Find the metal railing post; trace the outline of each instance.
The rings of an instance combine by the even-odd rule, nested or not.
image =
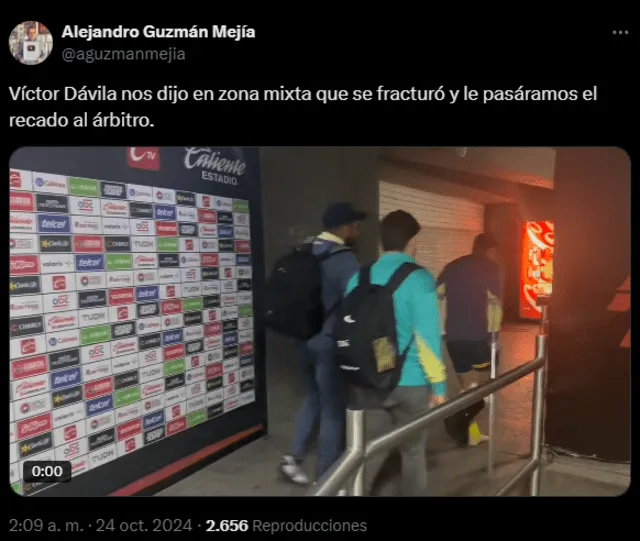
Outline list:
[[[488,445],[488,458],[487,471],[490,476],[494,476],[495,454],[495,437],[496,415],[496,394],[494,391],[489,397],[489,421],[488,434],[489,438]],[[497,334],[494,329],[491,336],[491,355],[490,376],[491,380],[495,380],[497,376]]]
[[[546,364],[543,366],[534,372],[533,406],[532,409],[532,424],[531,447],[532,460],[536,465],[532,473],[530,481],[530,496],[538,496],[540,492],[540,484],[542,461],[542,455],[544,432],[544,413]],[[543,334],[538,336],[536,342],[536,357],[546,356],[547,336]]]
[[[357,410],[347,409],[347,430],[346,434],[347,438],[347,451],[352,452],[354,451],[364,457],[365,443],[365,419],[364,410]],[[365,465],[363,461],[361,466],[357,468],[353,476],[350,480],[347,490],[349,496],[364,496],[364,485]]]

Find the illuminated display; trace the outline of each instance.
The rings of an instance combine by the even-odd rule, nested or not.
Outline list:
[[[524,222],[522,230],[522,258],[520,284],[520,317],[528,319],[541,319],[541,308],[537,306],[537,298],[541,295],[547,296],[551,294],[552,290],[554,243],[554,223],[549,221],[541,222]]]

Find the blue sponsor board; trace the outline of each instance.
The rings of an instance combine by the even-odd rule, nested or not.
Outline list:
[[[98,398],[86,401],[86,407],[87,417],[91,417],[113,409],[113,395],[109,395]]]
[[[37,214],[37,228],[39,233],[54,234],[67,234],[71,233],[71,224],[70,217],[57,214]]]
[[[237,254],[236,257],[236,265],[239,266],[251,266],[252,264],[252,259],[251,255],[243,254]]]
[[[238,341],[237,333],[235,332],[228,332],[223,335],[223,345],[224,347],[229,346],[233,346],[237,345]]]
[[[183,329],[178,329],[174,330],[167,331],[163,333],[163,346],[165,346],[183,342]]]
[[[176,217],[177,215],[175,206],[159,204],[154,205],[154,219],[157,220],[172,221],[176,221]]]
[[[136,287],[136,302],[155,301],[159,300],[159,286],[146,286],[142,287]]]
[[[105,259],[103,254],[94,254],[90,255],[75,255],[75,268],[77,272],[105,271]]]
[[[149,414],[143,417],[143,431],[151,430],[157,427],[164,425],[165,417],[164,410],[160,410]]]
[[[234,236],[234,231],[233,227],[230,226],[218,225],[218,238],[228,239],[229,238],[233,238]]]
[[[53,391],[72,386],[77,385],[81,383],[81,372],[79,368],[70,368],[72,369],[63,370],[56,372],[50,373],[50,382],[51,390]]]

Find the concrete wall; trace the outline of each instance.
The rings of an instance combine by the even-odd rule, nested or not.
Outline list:
[[[349,201],[356,207],[369,213],[371,218],[362,225],[358,256],[363,264],[377,257],[377,221],[379,200],[377,176],[377,160],[378,152],[376,148],[342,147],[265,147],[260,149],[265,245],[265,261],[269,274],[276,259],[298,242],[321,231],[321,216],[328,202]],[[297,369],[290,341],[269,333],[267,339],[267,375],[269,383],[270,411],[274,411],[273,400],[283,400],[283,387],[293,380],[286,373]]]

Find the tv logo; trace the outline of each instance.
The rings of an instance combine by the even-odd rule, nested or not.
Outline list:
[[[127,165],[132,168],[154,171],[160,171],[160,147],[127,147],[126,151]]]

